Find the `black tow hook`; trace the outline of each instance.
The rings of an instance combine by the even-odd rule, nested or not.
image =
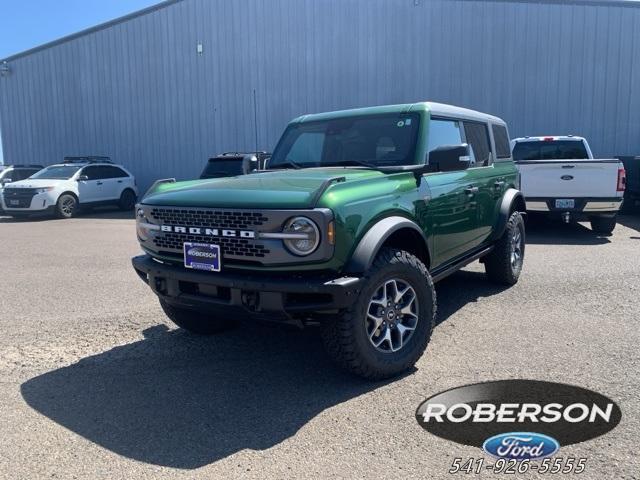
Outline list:
[[[241,298],[243,306],[249,310],[255,313],[258,309],[259,301],[259,296],[257,292],[248,291],[250,292],[242,292]]]

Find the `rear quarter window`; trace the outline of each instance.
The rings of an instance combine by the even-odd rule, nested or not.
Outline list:
[[[492,125],[492,130],[495,144],[496,154],[497,159],[507,159],[511,157],[511,152],[507,130],[504,125]]]

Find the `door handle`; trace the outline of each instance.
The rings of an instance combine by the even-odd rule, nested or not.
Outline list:
[[[469,195],[473,195],[479,192],[479,188],[475,186],[471,186],[464,189],[464,192]]]
[[[104,183],[99,181],[95,184],[100,185],[102,185]]]
[[[118,180],[117,183],[122,183],[122,180]]]

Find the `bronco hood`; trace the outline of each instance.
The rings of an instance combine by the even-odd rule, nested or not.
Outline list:
[[[295,170],[282,170],[254,173],[242,176],[161,184],[152,189],[141,202],[148,205],[240,208],[313,208],[331,182],[349,182],[384,175],[384,173],[375,170],[337,167],[314,168]]]

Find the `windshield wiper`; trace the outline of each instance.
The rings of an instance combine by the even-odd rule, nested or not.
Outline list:
[[[269,165],[268,169],[271,170],[271,169],[288,168],[298,169],[302,168],[300,165],[293,161],[288,159],[288,160],[273,165]]]

